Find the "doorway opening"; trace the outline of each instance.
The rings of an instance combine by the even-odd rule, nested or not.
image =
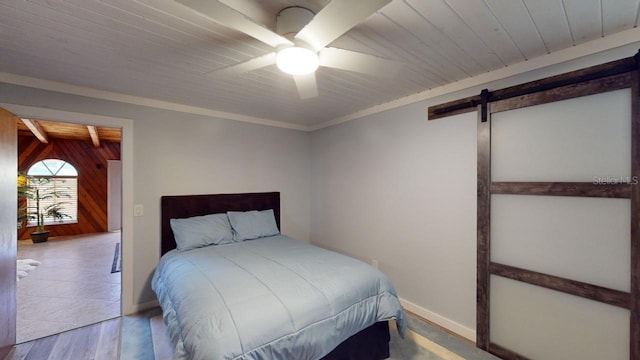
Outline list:
[[[120,316],[122,283],[121,268],[122,169],[120,163],[122,130],[116,128],[34,119],[19,119],[18,124],[18,170],[26,174],[30,167],[47,160],[54,164],[59,161],[71,164],[77,171],[77,193],[73,201],[77,201],[75,221],[44,223],[51,234],[49,240],[43,243],[33,243],[29,234],[35,229],[28,222],[18,230],[17,259],[23,263],[25,272],[20,272],[17,286],[16,343],[24,342]]]

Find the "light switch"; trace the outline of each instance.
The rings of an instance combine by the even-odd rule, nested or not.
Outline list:
[[[137,204],[135,205],[134,206],[134,216],[143,216],[144,214],[144,209],[142,204]]]

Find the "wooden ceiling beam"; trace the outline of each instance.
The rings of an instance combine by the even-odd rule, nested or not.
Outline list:
[[[100,141],[97,129],[95,126],[88,125],[87,128],[92,142],[94,146],[94,147],[99,148],[100,146]]]
[[[45,144],[49,142],[47,134],[37,121],[35,120],[28,119],[22,118],[21,120],[24,124],[34,135],[41,143],[45,143]]]

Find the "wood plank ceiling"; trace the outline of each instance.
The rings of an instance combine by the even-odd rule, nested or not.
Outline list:
[[[116,128],[100,127],[89,125],[74,124],[32,119],[19,119],[17,122],[18,134],[25,136],[35,136],[41,143],[49,143],[50,139],[64,139],[71,140],[90,141],[94,147],[99,148],[102,141],[120,143],[121,139],[121,130]]]
[[[393,81],[336,69],[320,68],[316,74],[320,96],[300,101],[292,78],[282,73],[274,66],[223,79],[207,76],[211,72],[271,52],[272,48],[239,32],[224,27],[171,0],[0,0],[0,72],[25,76],[175,103],[305,126],[312,126],[401,98],[449,84],[634,28],[638,25],[639,0],[395,0],[333,42],[331,46],[368,53],[401,62],[404,69]],[[268,27],[273,28],[277,12],[287,6],[300,5],[317,12],[327,5],[328,0],[221,0]]]

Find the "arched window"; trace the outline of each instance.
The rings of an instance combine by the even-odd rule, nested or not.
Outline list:
[[[59,204],[60,212],[67,215],[62,219],[62,223],[76,223],[78,206],[77,201],[77,181],[78,173],[74,166],[64,160],[56,159],[45,159],[34,164],[27,170],[27,176],[29,179],[29,185],[38,188],[40,194],[57,194],[60,196],[45,196],[40,201],[40,208],[44,210],[45,207]],[[60,220],[44,217],[44,225],[60,223]],[[36,199],[27,199],[27,207],[33,210],[36,206]],[[36,219],[31,219],[28,223],[29,226],[36,226]]]

